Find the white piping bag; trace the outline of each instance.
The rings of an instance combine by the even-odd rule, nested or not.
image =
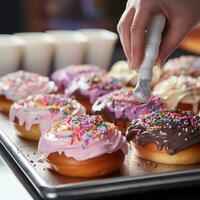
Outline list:
[[[154,64],[158,56],[160,44],[161,42],[162,32],[164,28],[166,20],[165,16],[161,15],[162,14],[158,14],[154,16],[150,25],[147,41],[144,54],[144,58],[139,70],[138,74],[139,78],[134,94],[135,99],[139,102],[143,103],[147,101],[151,95],[151,90],[152,72]]]

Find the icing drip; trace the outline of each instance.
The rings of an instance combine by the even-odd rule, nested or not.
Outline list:
[[[169,108],[175,108],[177,107],[179,103],[184,103],[189,104],[193,106],[193,110],[196,114],[197,112],[196,108],[197,110],[200,100],[200,78],[194,78],[187,76],[182,76],[176,77],[178,76],[173,76],[161,82],[155,86],[153,93],[155,95],[161,96],[166,102]]]
[[[78,116],[66,118],[60,121],[55,123],[45,134],[43,134],[40,140],[38,148],[40,153],[46,156],[54,152],[60,152],[64,153],[68,157],[72,157],[77,160],[81,161],[100,156],[107,153],[112,153],[122,149],[123,154],[127,154],[128,148],[125,138],[121,133],[117,127],[113,124],[106,122],[99,116],[80,115]]]
[[[190,112],[186,112],[174,109],[168,110],[169,109],[164,109],[145,115],[141,116],[140,118],[132,122],[127,130],[126,136],[128,141],[133,140],[139,145],[144,146],[147,144],[154,143],[157,147],[159,151],[165,148],[166,152],[171,155],[182,151],[187,148],[191,147],[193,145],[200,144],[200,116],[194,114]]]
[[[29,131],[34,124],[39,126],[40,131],[42,132],[46,130],[52,123],[69,115],[75,115],[84,114],[85,112],[85,108],[81,105],[75,100],[74,100],[62,95],[56,95],[52,94],[50,95],[42,95],[30,96],[13,104],[10,110],[10,118],[13,122],[14,121],[16,117],[19,121],[19,125],[22,126],[24,125],[26,130]]]
[[[103,114],[110,115],[110,119],[114,122],[118,119],[126,119],[131,121],[134,119],[138,118],[138,116],[144,114],[152,112],[165,107],[164,102],[160,97],[152,96],[146,103],[142,104],[138,103],[135,99],[133,95],[133,89],[131,89],[123,88],[123,89],[115,91],[101,97],[99,97],[93,106],[93,112],[97,113],[98,114]]]

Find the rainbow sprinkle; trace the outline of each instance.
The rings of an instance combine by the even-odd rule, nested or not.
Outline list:
[[[41,108],[44,110],[46,110],[53,114],[54,113],[62,112],[63,114],[63,115],[67,116],[73,113],[75,110],[80,108],[82,106],[74,99],[72,99],[63,95],[57,94],[51,94],[49,95],[41,95],[29,96],[28,98],[18,101],[17,104],[18,109],[35,108]]]
[[[84,88],[88,88],[88,90],[92,90],[94,89],[110,91],[117,89],[121,89],[122,88],[122,84],[120,82],[113,78],[106,76],[103,77],[99,75],[94,74],[90,74],[90,75],[82,77],[76,79],[75,82],[76,84],[76,81],[80,83],[81,83],[80,86],[84,86]]]
[[[175,109],[162,109],[157,111],[146,115],[140,116],[139,120],[141,120],[144,122],[144,126],[147,127],[147,130],[152,130],[164,128],[168,128],[172,129],[174,128],[185,129],[189,127],[191,127],[193,132],[197,130],[197,128],[200,128],[200,117],[199,115],[195,115],[191,112],[188,112]]]
[[[4,76],[0,78],[0,94],[5,95],[8,99],[16,101],[17,100],[25,98],[29,95],[34,94],[46,94],[57,91],[57,88],[54,82],[50,81],[48,77],[41,76],[35,73],[28,72],[24,71],[20,71],[14,72]]]
[[[97,116],[81,115],[77,115],[79,116],[69,117],[55,123],[50,129],[48,129],[47,133],[50,132],[50,133],[54,132],[54,133],[59,135],[59,132],[65,132],[66,138],[70,138],[70,142],[71,146],[73,144],[75,139],[79,141],[83,141],[83,148],[84,148],[88,145],[90,141],[98,141],[104,139],[104,140],[109,139],[109,134],[115,130],[119,131],[117,127],[114,124],[110,123],[104,121],[101,116],[95,115]]]

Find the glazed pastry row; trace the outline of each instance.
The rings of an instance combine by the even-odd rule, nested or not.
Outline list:
[[[53,81],[33,73],[22,71],[16,72],[0,78],[0,107],[2,112],[8,113],[10,108],[10,119],[13,121],[19,135],[24,138],[39,141],[39,151],[44,157],[51,169],[67,176],[84,177],[90,177],[106,175],[120,169],[123,163],[124,157],[128,151],[128,141],[135,150],[137,155],[142,158],[158,162],[172,164],[192,164],[200,162],[200,158],[198,154],[200,138],[200,117],[191,113],[169,108],[180,108],[183,110],[192,110],[198,113],[199,95],[199,79],[197,75],[198,68],[195,63],[194,73],[177,73],[152,87],[154,88],[153,95],[145,104],[140,104],[136,102],[133,96],[133,89],[128,87],[126,81],[121,81],[114,78],[109,75],[104,71],[94,66],[71,66],[55,72],[52,76]],[[170,71],[174,71],[173,66]],[[122,135],[126,133],[126,137]]]
[[[99,97],[129,85],[130,86],[135,84],[137,75],[136,71],[128,69],[128,65],[124,62],[120,62],[114,66],[108,74],[103,70],[95,66],[86,65],[70,66],[52,73],[52,79],[54,82],[50,81],[47,77],[40,76],[36,74],[22,71],[10,74],[0,78],[0,99],[2,103],[0,106],[2,112],[8,113],[10,105],[15,101],[25,98],[29,95],[40,94],[45,94],[59,92],[64,93],[68,96],[73,96],[85,104],[88,113],[92,113],[92,106],[97,99]],[[200,80],[197,76],[200,74],[199,70],[200,62],[199,57],[189,56],[184,56],[168,61],[164,67],[163,72],[160,78],[160,70],[156,69],[154,72],[153,91],[154,96],[159,96],[164,99],[169,108],[179,108],[183,110],[191,110],[197,114],[199,110],[199,105],[200,97],[199,99]],[[129,78],[125,81],[118,76]],[[159,83],[159,76],[161,81]]]
[[[194,113],[198,113],[199,109],[199,105],[200,99],[199,95],[200,85],[200,81],[199,77],[200,73],[200,58],[193,56],[181,56],[181,57],[169,60],[164,66],[162,71],[159,67],[154,67],[152,86],[153,93],[155,96],[159,96],[164,99],[166,103],[169,108],[178,108],[182,110],[190,110],[194,112]],[[95,74],[99,76],[87,79],[88,72],[91,72],[91,66],[87,66],[84,71],[80,66],[73,70],[73,67],[63,69],[56,72],[52,75],[52,79],[59,85],[64,84],[62,80],[57,77],[66,77],[64,78],[68,83],[73,82],[70,87],[67,83],[65,89],[66,94],[71,95],[75,94],[76,98],[83,97],[85,102],[89,101],[87,95],[79,95],[80,91],[87,92],[83,87],[88,87],[88,90],[95,85],[91,83],[94,83],[93,79],[97,80],[102,78],[102,76],[106,76],[105,71],[101,71],[94,68],[92,74]],[[123,86],[130,87],[134,87],[137,82],[137,70],[130,70],[127,61],[120,61],[113,65],[113,66],[108,74],[110,79],[114,78],[116,80],[120,82]],[[76,73],[76,79],[78,73],[81,78],[75,81],[74,78],[73,71]],[[90,105],[86,111],[91,112],[91,106]],[[94,102],[90,97],[90,101]],[[87,103],[88,106],[91,103]]]
[[[164,66],[162,70],[156,66],[154,67],[152,85],[153,94],[162,97],[166,103],[169,108],[178,108],[184,110],[191,110],[196,114],[200,109],[199,105],[200,99],[199,90],[200,92],[200,81],[199,77],[200,73],[200,57],[194,56],[180,56],[182,57],[172,59],[168,61]],[[123,62],[120,61],[114,65],[109,74],[114,77],[120,80],[128,85],[135,86],[137,82],[137,74],[136,70],[130,71],[127,62],[123,61]]]

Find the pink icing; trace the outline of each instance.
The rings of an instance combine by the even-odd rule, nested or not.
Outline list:
[[[164,70],[175,70],[179,69],[182,73],[182,74],[186,74],[189,70],[193,69],[200,70],[200,57],[194,56],[180,56],[180,57],[168,60],[165,65],[164,68]]]
[[[65,90],[65,94],[68,96],[73,96],[75,92],[80,91],[80,93],[84,96],[90,97],[89,98],[91,103],[93,104],[98,97],[102,96],[111,92],[122,88],[122,84],[118,81],[115,79],[108,76],[95,75],[93,74],[91,75],[86,77],[86,76],[79,77],[74,80],[70,86],[70,87]]]
[[[160,97],[154,96],[152,96],[146,103],[142,104],[138,103],[133,96],[133,89],[129,89],[125,88],[118,90],[98,98],[97,100],[94,104],[92,108],[93,112],[95,112],[99,113],[103,112],[106,107],[109,111],[114,113],[116,118],[118,119],[123,118],[127,118],[131,121],[138,118],[139,115],[141,115],[149,113],[153,111],[155,111],[165,107],[164,100],[163,101]]]
[[[103,121],[101,117],[99,116],[80,115],[72,118],[66,118],[60,121],[55,123],[47,132],[43,134],[39,142],[38,149],[40,153],[46,157],[50,154],[56,152],[60,153],[64,153],[66,157],[71,157],[79,161],[87,160],[88,159],[97,157],[107,153],[112,153],[122,149],[123,154],[127,154],[128,150],[128,146],[125,137],[121,133],[119,129],[113,124]]]
[[[41,94],[47,94],[58,91],[57,90],[57,88],[53,81],[49,81],[48,77],[41,76],[37,74],[24,71],[16,71],[18,72],[11,73],[0,78],[0,95],[4,95],[7,99],[14,101],[16,101],[25,98],[30,95]]]
[[[19,101],[15,103],[11,106],[10,113],[10,118],[13,122],[14,121],[16,117],[19,121],[19,126],[25,125],[25,128],[28,132],[34,124],[39,126],[40,131],[43,132],[51,125],[56,121],[65,117],[69,115],[75,115],[84,114],[85,112],[85,108],[81,105],[75,100],[74,100],[62,95],[58,95],[53,94],[49,95],[40,95],[30,96],[25,99]]]
[[[60,87],[64,86],[65,88],[69,86],[70,84],[76,77],[83,76],[94,73],[105,73],[105,71],[96,66],[90,65],[70,65],[72,66],[68,66],[62,69],[58,70],[53,73],[51,77],[54,82]]]

